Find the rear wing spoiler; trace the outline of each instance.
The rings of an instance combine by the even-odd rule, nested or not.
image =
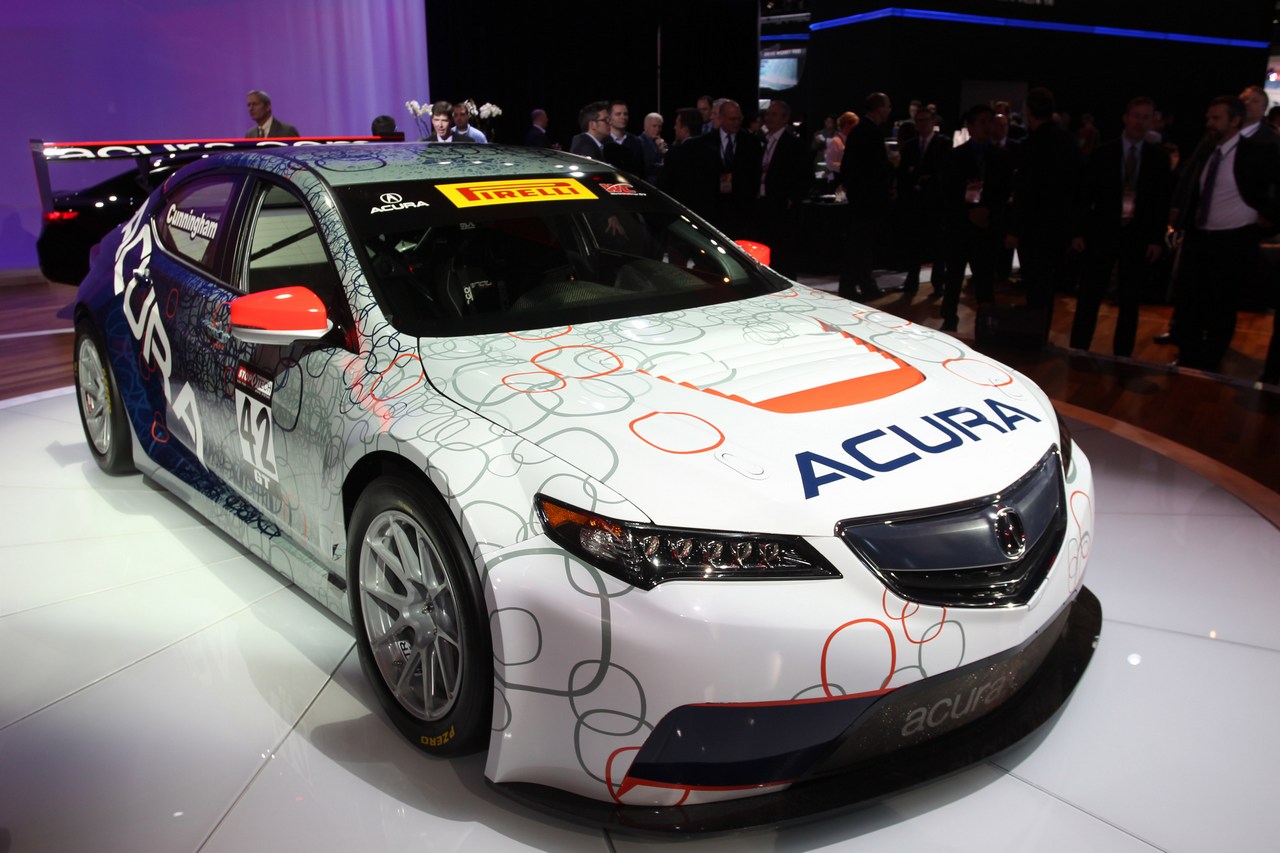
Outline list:
[[[398,131],[378,136],[294,137],[278,138],[224,138],[157,140],[132,140],[77,142],[47,142],[36,138],[29,141],[43,213],[51,212],[53,208],[49,169],[50,162],[82,161],[133,160],[140,171],[160,165],[166,160],[195,160],[202,154],[234,149],[272,148],[329,144],[359,144],[404,141],[404,133]]]

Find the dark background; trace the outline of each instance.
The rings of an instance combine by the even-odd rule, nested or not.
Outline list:
[[[1083,112],[1093,113],[1104,138],[1119,135],[1121,114],[1128,99],[1141,93],[1155,98],[1158,110],[1177,116],[1172,136],[1185,149],[1199,138],[1206,103],[1217,94],[1237,94],[1247,85],[1265,82],[1269,49],[1216,46],[1173,41],[895,18],[813,31],[806,70],[810,103],[819,111],[842,102],[859,113],[864,94],[884,90],[895,104],[895,117],[903,116],[910,98],[937,103],[949,130],[957,129],[959,115],[978,98],[971,95],[1003,87],[1011,95],[1039,85],[1053,89],[1060,109],[1071,113],[1074,128]],[[915,0],[903,6],[993,17],[1199,35],[1270,43],[1274,3],[1269,0],[1215,0],[1177,3],[1158,0],[1060,0],[1049,6],[1002,0],[971,0],[961,3],[938,0]],[[872,0],[811,0],[808,5],[815,22],[882,8],[889,4]]]
[[[550,111],[552,138],[566,145],[575,132],[578,108],[592,100],[619,97],[629,101],[632,131],[639,132],[644,113],[657,109],[666,116],[668,136],[677,107],[692,106],[700,93],[736,98],[748,114],[754,112],[761,33],[757,0],[670,0],[625,4],[570,2],[513,5],[490,0],[426,4],[432,98],[497,103],[505,112],[496,126],[498,141],[519,142],[534,106]],[[800,86],[781,94],[815,128],[822,115],[860,108],[868,91],[887,91],[894,103],[894,119],[904,117],[911,98],[938,103],[947,131],[957,129],[960,113],[975,100],[1003,93],[1017,101],[1029,86],[1050,86],[1077,126],[1081,113],[1093,112],[1104,137],[1117,135],[1125,102],[1137,93],[1151,95],[1164,113],[1176,116],[1172,137],[1186,149],[1198,139],[1207,100],[1265,80],[1269,49],[1204,45],[1170,41],[907,19],[898,17],[810,32],[806,25],[764,27],[764,44],[776,33],[808,34],[808,40],[783,44],[808,47]],[[1176,3],[1165,0],[913,0],[900,7],[1033,21],[1079,24],[1271,42],[1275,9],[1272,0],[1225,0]],[[801,5],[817,22],[891,7],[883,0],[809,0]]]
[[[529,124],[529,112],[540,107],[549,111],[549,134],[566,147],[576,132],[578,109],[594,100],[618,98],[628,101],[632,132],[640,132],[644,114],[657,110],[666,116],[668,136],[678,107],[693,106],[701,93],[736,98],[748,109],[755,103],[758,69],[756,0],[655,0],[621,3],[550,2],[513,4],[508,0],[471,0],[459,3],[427,2],[428,55],[433,99],[487,101],[499,105],[505,112],[496,126],[499,142],[519,142]]]

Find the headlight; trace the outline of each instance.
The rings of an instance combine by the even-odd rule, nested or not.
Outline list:
[[[1072,460],[1072,448],[1073,444],[1071,432],[1064,418],[1055,410],[1059,431],[1059,448],[1062,460],[1064,476],[1070,477],[1070,468]]]
[[[623,521],[566,505],[539,494],[534,501],[547,534],[565,549],[607,573],[644,590],[671,580],[784,580],[838,578],[842,575],[802,538],[673,528]]]

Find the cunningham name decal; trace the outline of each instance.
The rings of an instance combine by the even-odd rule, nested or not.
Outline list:
[[[207,217],[204,213],[184,212],[180,210],[175,206],[170,206],[165,215],[165,221],[172,229],[186,232],[190,239],[203,238],[211,240],[216,237],[218,222]]]
[[[531,202],[595,200],[595,195],[579,182],[570,178],[488,181],[437,185],[438,189],[457,207],[462,208],[489,205]]]
[[[986,435],[1006,434],[1016,430],[1019,421],[1041,422],[1041,418],[1005,403],[986,398],[985,403],[994,419],[974,408],[957,407],[922,416],[918,425],[892,425],[853,436],[842,442],[841,448],[857,465],[809,451],[797,452],[796,460],[806,499],[816,497],[822,487],[850,477],[862,481],[873,479],[875,475],[892,471],[925,458],[920,454],[940,454],[956,448],[967,442],[978,442]]]

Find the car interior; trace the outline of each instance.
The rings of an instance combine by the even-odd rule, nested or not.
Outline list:
[[[753,275],[737,253],[723,251],[714,238],[683,217],[668,213],[644,214],[613,211],[603,214],[576,212],[571,214],[507,216],[429,225],[404,231],[379,233],[367,239],[365,247],[375,280],[393,315],[403,319],[445,320],[463,318],[502,318],[514,328],[572,307],[616,305],[647,297],[720,289],[750,281]]]

